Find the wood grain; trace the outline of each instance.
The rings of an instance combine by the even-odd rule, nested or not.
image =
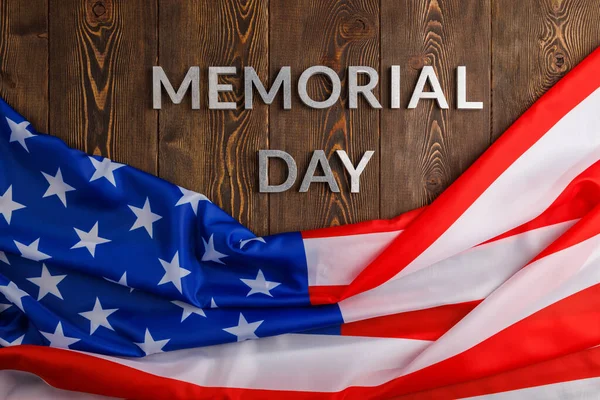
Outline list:
[[[343,224],[380,217],[389,217],[430,202],[448,185],[529,106],[600,43],[600,8],[594,0],[524,0],[517,2],[493,0],[203,0],[185,2],[132,0],[0,0],[0,95],[41,130],[47,130],[87,153],[100,154],[132,165],[208,195],[213,201],[259,234]],[[340,104],[325,110],[307,109],[294,94],[292,111],[283,111],[280,98],[269,108],[256,99],[254,110],[242,110],[242,74],[222,80],[235,86],[235,93],[221,96],[239,103],[237,111],[208,111],[206,97],[207,66],[254,66],[263,81],[272,80],[281,66],[292,65],[295,86],[300,73],[311,65],[326,65],[337,71],[345,84]],[[191,65],[202,67],[202,110],[192,111],[188,101],[178,107],[166,101],[160,114],[151,108],[151,66],[162,65],[173,82],[180,80]],[[268,195],[258,193],[257,150],[267,148],[289,151],[298,160],[300,175],[292,192]],[[380,70],[382,81],[376,94],[385,107],[382,111],[373,110],[362,101],[358,110],[347,109],[346,70],[349,65],[368,65]],[[441,110],[430,101],[423,101],[416,110],[405,110],[420,68],[433,64],[449,99],[451,110]],[[313,184],[306,195],[297,192],[305,168],[314,149],[326,150],[343,192],[333,195],[324,184]],[[361,194],[350,194],[348,178],[334,151],[345,148],[356,163],[365,150],[377,150],[361,178]],[[455,69],[459,64],[468,66],[468,98],[485,102],[485,110],[468,111],[455,109]],[[402,66],[402,109],[389,110],[389,66]],[[325,79],[314,77],[308,90],[316,98],[326,98],[331,88]],[[282,168],[276,167],[272,178],[282,177]]]
[[[38,131],[47,131],[48,106],[48,45],[47,0],[0,0],[0,96],[19,112],[27,118]]]
[[[581,0],[525,0],[513,3],[498,0],[494,0],[493,9],[493,73],[492,77],[493,93],[493,127],[492,134],[494,139],[500,135],[529,107],[554,84],[585,57],[600,45],[600,6],[597,1]]]
[[[156,112],[151,109],[151,67],[155,64],[157,51],[156,22],[157,11],[155,3],[143,0],[129,0],[125,2],[106,0],[49,0],[50,56],[49,70],[50,82],[50,128],[53,134],[61,137],[70,145],[92,154],[106,156],[120,162],[124,162],[151,173],[157,173],[157,129]]]
[[[490,89],[489,82],[490,60],[490,9],[489,0],[382,0],[382,40],[381,57],[383,66],[398,64],[403,69],[401,97],[402,110],[383,109],[382,114],[381,173],[381,212],[383,217],[392,217],[400,213],[430,203],[466,169],[489,144],[489,131]],[[450,106],[449,110],[442,110],[432,101],[422,101],[415,110],[405,110],[421,69],[425,64],[434,67]],[[468,66],[468,99],[484,102],[484,110],[457,110],[455,97],[456,87],[456,67],[462,65]],[[384,74],[384,82],[389,82],[389,72]]]
[[[364,65],[379,69],[379,0],[298,0],[293,2],[282,0],[271,0],[270,61],[272,78],[281,66],[293,65],[294,86],[300,73],[310,66],[321,65],[330,67],[341,76],[343,84],[341,100],[332,108],[320,110],[310,109],[302,104],[296,95],[293,99],[292,111],[283,111],[280,106],[271,108],[270,123],[270,147],[288,152],[295,157],[299,168],[299,177],[293,189],[287,192],[271,195],[271,232],[278,232],[287,230],[308,229],[350,223],[379,217],[379,124],[378,111],[371,109],[362,98],[357,110],[348,110],[346,73],[348,65]],[[328,156],[341,190],[338,194],[330,193],[328,185],[321,183],[313,183],[308,193],[297,192],[312,153],[316,149],[323,149]],[[365,151],[376,150],[375,154],[361,177],[361,194],[350,194],[349,180],[341,163],[334,153],[339,149],[346,150],[355,164],[359,161]],[[309,93],[316,99],[325,99],[329,97],[331,86],[328,79],[321,76],[315,76],[309,82]]]
[[[268,147],[268,108],[264,105],[256,104],[253,110],[243,110],[243,73],[235,76],[222,77],[221,82],[234,84],[234,93],[222,93],[221,101],[237,101],[238,110],[223,111],[207,110],[207,87],[201,86],[202,100],[201,110],[192,111],[189,97],[180,105],[164,104],[160,114],[160,177],[205,194],[218,205],[259,234],[266,234],[268,230],[268,197],[258,193],[257,151]],[[234,66],[241,72],[244,66],[253,66],[264,83],[268,74],[268,0],[244,0],[177,2],[161,0],[159,29],[160,39],[160,63],[173,83],[178,86],[190,66],[200,66],[204,84],[207,80],[207,66]]]

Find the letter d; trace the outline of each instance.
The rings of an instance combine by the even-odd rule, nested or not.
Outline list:
[[[284,192],[290,189],[296,180],[297,176],[297,166],[292,156],[284,151],[278,150],[259,150],[259,192],[264,193],[275,193]],[[285,182],[279,185],[269,185],[269,158],[273,158],[273,157],[282,159],[287,165],[288,174]]]

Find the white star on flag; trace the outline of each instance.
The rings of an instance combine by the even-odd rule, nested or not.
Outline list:
[[[202,262],[210,261],[217,262],[215,263],[226,264],[219,259],[224,258],[229,256],[224,254],[217,251],[214,246],[214,234],[209,237],[208,243],[202,238],[204,245],[205,251],[201,259]]]
[[[240,313],[238,325],[233,327],[222,329],[225,331],[233,335],[237,336],[237,341],[239,342],[252,339],[258,339],[258,336],[256,336],[255,332],[258,328],[265,320],[249,323],[248,323],[242,313]]]
[[[98,297],[96,297],[95,303],[93,308],[91,311],[78,313],[83,317],[90,321],[90,335],[93,335],[96,330],[101,326],[114,331],[107,318],[119,309],[103,309]]]
[[[163,352],[163,348],[171,339],[159,340],[155,341],[147,328],[145,332],[144,343],[135,343],[145,354],[147,356],[152,354],[161,353]]]
[[[10,304],[0,303],[0,313],[1,313],[7,309],[13,306],[11,305],[13,304]]]
[[[96,223],[89,232],[87,232],[74,228],[75,231],[81,240],[70,249],[87,248],[92,257],[96,257],[95,256],[96,245],[104,244],[112,241],[101,237],[100,237],[98,232],[99,228],[98,226],[99,224],[97,221]]]
[[[193,210],[195,215],[197,215],[198,205],[200,201],[208,201],[210,202],[208,198],[202,194],[191,191],[181,187],[179,187],[180,191],[182,192],[182,196],[175,205],[178,206],[186,204],[190,204]]]
[[[67,207],[66,193],[72,191],[77,190],[64,182],[62,175],[61,169],[59,168],[55,176],[42,172],[43,175],[48,182],[49,186],[43,197],[44,198],[56,195],[60,200],[65,207]]]
[[[30,124],[28,121],[24,121],[18,124],[12,120],[7,117],[6,119],[11,130],[11,134],[10,137],[9,142],[18,142],[28,153],[29,150],[26,144],[25,140],[37,136],[30,132],[27,128]]]
[[[153,223],[163,218],[159,215],[152,212],[151,209],[150,203],[147,197],[143,208],[140,208],[129,205],[129,207],[136,216],[136,221],[129,231],[132,231],[143,227],[147,232],[152,239],[153,236]]]
[[[0,286],[0,291],[6,298],[8,300],[13,304],[17,306],[21,311],[24,311],[22,302],[22,298],[28,296],[28,294],[19,288],[15,283],[11,281],[8,285],[4,286]]]
[[[42,266],[42,274],[40,277],[32,278],[28,278],[26,279],[39,287],[38,301],[42,300],[47,294],[52,294],[62,300],[64,300],[57,286],[67,275],[51,275],[48,270],[44,263]]]
[[[179,301],[172,301],[172,303],[183,309],[182,314],[181,322],[185,321],[191,314],[196,314],[201,316],[206,317],[206,315],[203,309],[199,308],[196,307],[187,303]]]
[[[9,347],[21,345],[25,335],[23,335],[10,342],[7,341],[7,340],[0,338],[0,346],[5,347]]]
[[[114,162],[107,158],[104,158],[100,161],[93,157],[89,157],[95,169],[94,175],[90,178],[90,182],[103,178],[107,179],[115,188],[117,186],[114,175],[114,171],[125,166],[126,165]]]
[[[38,250],[40,241],[40,237],[33,242],[29,245],[26,245],[15,240],[14,242],[22,256],[24,258],[39,262],[40,261],[52,258],[52,257]]]
[[[259,270],[256,279],[239,279],[244,283],[251,288],[247,296],[248,297],[252,295],[261,293],[271,297],[273,297],[270,291],[280,285],[281,283],[277,282],[267,281],[264,276],[262,270]]]
[[[3,251],[0,251],[0,261],[6,264],[10,265],[10,263],[6,255]]]
[[[118,284],[122,286],[127,287],[130,289],[130,293],[133,292],[134,288],[128,286],[127,279],[127,272],[124,272],[119,281],[112,280],[108,278],[103,278],[110,282]]]
[[[2,214],[7,223],[10,225],[13,211],[16,211],[27,207],[19,203],[13,201],[12,194],[12,186],[13,185],[9,186],[4,195],[0,196],[0,214]]]
[[[218,308],[218,307],[214,299],[215,298],[211,298],[211,303],[210,308],[214,309]]]
[[[178,252],[176,252],[171,262],[169,262],[159,259],[160,262],[165,271],[165,273],[158,285],[160,285],[171,282],[177,288],[180,293],[182,293],[181,279],[191,273],[189,270],[180,267],[179,261],[179,257]]]
[[[59,322],[54,332],[55,333],[40,332],[50,343],[50,347],[69,349],[69,346],[75,343],[80,341],[80,339],[64,336],[63,330],[61,322]]]
[[[240,243],[240,249],[243,249],[245,245],[251,242],[256,241],[264,243],[266,243],[265,239],[261,237],[255,237],[257,238],[253,238],[245,240],[240,240],[239,245]]]

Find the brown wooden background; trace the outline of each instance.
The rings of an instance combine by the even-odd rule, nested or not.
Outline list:
[[[429,203],[481,154],[527,107],[600,43],[600,3],[596,0],[93,0],[0,0],[0,95],[40,129],[61,137],[71,146],[129,164],[205,194],[259,234],[327,226],[388,217]],[[283,111],[280,106],[255,106],[255,110],[215,111],[192,111],[189,105],[167,105],[159,112],[151,109],[151,66],[160,64],[175,83],[193,65],[201,66],[203,75],[202,94],[206,97],[206,68],[213,65],[254,66],[264,81],[274,77],[280,66],[291,65],[295,78],[308,66],[324,64],[343,74],[347,65],[368,65],[380,70],[383,80],[379,96],[385,107],[380,111],[364,107],[350,111],[344,101],[328,110],[308,110],[295,97],[292,111]],[[337,149],[346,149],[356,161],[365,150],[377,150],[361,180],[361,194],[350,194],[344,170],[336,158],[332,158],[333,169],[342,181],[342,193],[332,195],[323,184],[313,184],[309,193],[258,194],[256,150],[265,148],[282,149],[296,156],[302,173],[314,149],[325,149],[330,155]],[[486,102],[484,111],[440,110],[430,102],[422,102],[416,110],[390,110],[388,99],[388,67],[394,63],[403,66],[402,102],[405,107],[421,66],[433,64],[453,107],[455,67],[467,64],[469,75],[469,98]],[[328,91],[325,81],[311,80],[313,94]],[[237,89],[235,100],[242,105],[241,79],[231,79]]]

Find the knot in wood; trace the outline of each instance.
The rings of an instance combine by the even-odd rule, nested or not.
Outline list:
[[[341,36],[349,40],[359,40],[374,37],[375,30],[373,24],[367,18],[360,16],[354,16],[345,19],[342,24],[341,29]]]
[[[98,1],[92,5],[92,11],[96,17],[100,17],[104,15],[106,12],[106,7],[102,1]]]
[[[555,65],[558,69],[562,69],[562,68],[565,64],[565,57],[563,53],[562,53],[559,52],[554,55],[554,61]]]
[[[109,23],[112,18],[113,6],[112,0],[86,0],[86,22],[92,26],[95,27]]]
[[[557,13],[561,11],[562,4],[562,0],[554,0],[552,6],[552,8],[553,12]]]
[[[422,69],[423,67],[424,66],[429,64],[428,61],[427,57],[424,55],[416,55],[409,58],[408,63],[409,67],[413,69],[418,70]]]
[[[430,176],[425,179],[425,185],[428,191],[434,192],[441,191],[443,183],[441,177],[436,175],[437,176]]]

